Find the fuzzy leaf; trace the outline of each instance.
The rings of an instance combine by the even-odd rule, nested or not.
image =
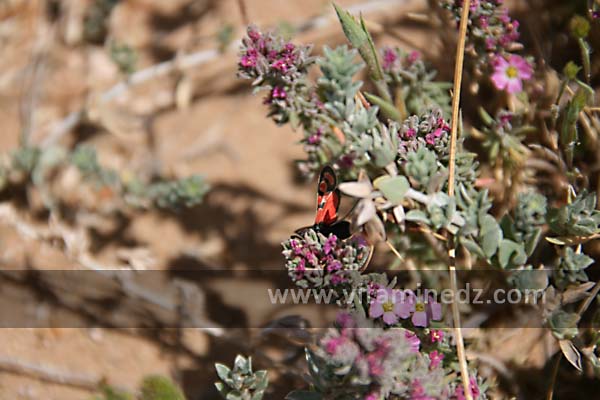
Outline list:
[[[374,187],[381,191],[387,200],[393,203],[392,204],[396,205],[400,204],[403,200],[406,193],[410,187],[410,185],[406,177],[402,176],[398,176],[392,177],[388,175],[377,178],[373,183]]]
[[[502,268],[512,267],[521,265],[525,263],[527,259],[523,245],[507,239],[502,239],[499,246],[498,255],[498,262]]]
[[[484,215],[481,219],[480,223],[481,229],[480,227],[481,247],[486,257],[486,258],[490,259],[496,252],[498,248],[499,244],[502,239],[502,232],[496,220],[492,216],[488,215]]]
[[[405,219],[409,221],[416,222],[420,222],[425,224],[429,224],[431,222],[430,221],[426,213],[422,211],[418,210],[411,210],[407,213],[406,214]]]
[[[222,381],[227,382],[228,379],[229,381],[230,368],[225,365],[220,363],[215,363],[215,368],[217,372],[217,374]]]
[[[578,324],[580,318],[578,314],[574,313],[569,313],[559,309],[552,314],[548,320],[548,323],[551,329],[553,334],[557,339],[561,340],[568,339],[572,339],[577,336],[578,332],[577,324]]]
[[[380,64],[375,46],[362,18],[360,19],[360,23],[348,12],[339,7],[335,3],[333,4],[345,35],[355,49],[356,48],[367,65],[369,71],[369,75],[375,84],[380,95],[386,100],[391,102],[391,97],[385,81],[383,71]]]
[[[485,259],[486,257],[484,252],[478,244],[472,240],[467,238],[461,237],[460,242],[467,250],[481,258]]]
[[[363,93],[369,102],[373,104],[378,106],[384,116],[395,121],[402,122],[403,120],[402,116],[399,110],[390,102],[385,100],[380,97],[373,94],[367,93]]]

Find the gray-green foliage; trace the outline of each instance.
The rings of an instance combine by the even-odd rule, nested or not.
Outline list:
[[[1,166],[2,176],[0,191],[11,179],[25,184],[29,182],[43,188],[50,180],[53,171],[58,168],[72,166],[79,171],[84,181],[96,188],[108,187],[113,191],[121,195],[129,205],[141,207],[153,206],[168,209],[177,209],[183,207],[191,207],[201,202],[209,187],[201,176],[194,175],[180,179],[165,179],[149,182],[140,178],[123,178],[118,171],[102,166],[99,161],[96,150],[92,147],[87,145],[79,145],[70,152],[61,147],[54,146],[46,148],[34,147],[20,147],[10,155],[7,164]],[[46,192],[45,197],[49,207],[53,201]]]
[[[182,207],[191,207],[199,203],[209,188],[202,177],[195,175],[178,180],[165,180],[147,183],[138,179],[122,180],[116,171],[101,166],[98,161],[95,150],[88,146],[78,146],[71,156],[71,161],[87,179],[95,181],[103,185],[108,185],[121,192],[127,201],[133,205],[144,206],[153,205],[160,208],[175,209]]]
[[[554,336],[559,340],[572,339],[577,336],[578,332],[577,324],[578,324],[580,318],[578,314],[565,311],[561,309],[557,309],[552,313],[548,319],[548,324]]]
[[[557,269],[554,272],[554,278],[558,287],[563,288],[578,282],[588,282],[588,277],[584,270],[595,262],[592,258],[582,253],[576,253],[571,247],[566,247],[564,254],[559,261]]]
[[[268,385],[268,378],[266,370],[262,370],[253,372],[252,367],[252,362],[250,357],[246,358],[238,354],[234,362],[234,365],[232,369],[223,364],[217,363],[215,366],[220,381],[215,383],[216,388],[225,400],[261,400]]]
[[[596,210],[596,195],[593,193],[588,194],[582,191],[570,204],[557,208],[551,208],[548,212],[547,221],[551,230],[555,233],[562,236],[568,235],[577,236],[588,236],[596,234],[600,232],[600,211]]]
[[[125,43],[118,43],[114,42],[110,42],[109,53],[112,60],[123,74],[130,75],[135,71],[138,58],[137,54],[134,49]]]

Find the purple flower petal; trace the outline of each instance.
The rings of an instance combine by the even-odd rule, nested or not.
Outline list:
[[[491,79],[495,86],[498,90],[504,90],[508,83],[508,79],[506,75],[505,70],[496,70],[496,72],[492,75]]]
[[[438,303],[430,300],[429,304],[428,302],[428,306],[430,313],[431,319],[437,321],[441,320],[442,316],[442,308],[441,304]]]
[[[411,313],[414,309],[414,304],[410,304],[412,303],[406,301],[402,302],[398,302],[394,304],[394,313],[401,318],[405,319],[409,317]]]
[[[506,91],[511,94],[521,92],[523,88],[521,80],[518,78],[507,79]]]
[[[391,325],[392,325],[398,322],[398,316],[393,312],[389,311],[391,312],[385,312],[383,315],[383,320],[386,324]]]
[[[424,311],[417,311],[419,312],[414,312],[411,320],[414,326],[421,327],[427,327],[428,323],[427,313]]]
[[[377,318],[381,317],[384,313],[383,307],[382,303],[378,302],[372,302],[369,309],[369,316],[372,318]]]

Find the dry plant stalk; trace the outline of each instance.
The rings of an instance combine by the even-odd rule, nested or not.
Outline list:
[[[449,161],[448,194],[450,197],[454,197],[455,185],[455,162],[458,131],[460,98],[464,59],[465,44],[467,29],[469,18],[470,0],[464,0],[460,24],[453,84],[454,91],[452,99],[452,109],[451,132]],[[457,285],[457,281],[455,251],[455,247],[449,242],[450,245],[448,253],[450,261],[449,264],[449,271],[451,288],[455,296],[451,306],[452,310],[455,336],[461,375],[466,400],[472,400],[472,394],[469,381],[468,369],[462,333],[460,325],[460,315],[456,301]]]

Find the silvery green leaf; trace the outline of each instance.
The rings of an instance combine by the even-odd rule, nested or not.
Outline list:
[[[541,228],[535,228],[534,230],[525,237],[525,249],[527,256],[531,256],[535,250],[540,239],[541,238],[542,230]]]
[[[393,177],[386,175],[374,180],[373,184],[375,188],[376,188],[382,192],[386,199],[390,201],[394,205],[400,204],[403,200],[406,193],[410,187],[410,185],[406,177],[402,176],[397,176]]]
[[[237,355],[234,362],[234,370],[244,372],[242,373],[247,373],[251,371],[251,362],[250,358],[246,359],[241,355]]]
[[[497,222],[493,217],[489,215],[485,215],[480,220],[480,235],[481,240],[480,244],[486,258],[490,259],[496,252],[498,248],[499,244],[502,239],[502,232]]]
[[[226,382],[229,380],[230,370],[231,372],[230,368],[223,364],[217,363],[216,362],[215,367],[215,368],[220,379]]]
[[[230,392],[229,392],[226,397],[226,400],[244,400],[240,392],[234,391]]]
[[[532,290],[536,290],[545,289],[548,285],[548,275],[546,271],[542,270],[522,269],[513,272],[509,278],[512,285],[518,289],[523,291]]]
[[[263,390],[267,388],[269,382],[268,379],[268,374],[266,370],[260,370],[255,373],[255,376],[257,381],[255,386],[253,389],[259,390]]]
[[[574,313],[570,313],[560,309],[558,309],[548,318],[548,323],[551,329],[553,334],[556,338],[560,340],[567,339],[572,339],[577,336],[578,332],[577,324],[578,324],[580,318],[578,314]]]
[[[399,122],[403,122],[403,118],[404,119],[399,111],[392,103],[387,101],[376,95],[365,92],[364,94],[367,100],[371,103],[378,106],[384,116],[392,120]]]
[[[226,386],[221,382],[215,382],[214,384],[219,393],[224,397],[226,396],[227,392]]]
[[[425,224],[429,224],[431,222],[430,221],[426,213],[420,210],[411,210],[405,215],[406,220],[414,222],[420,222]]]
[[[462,236],[459,240],[462,245],[469,251],[474,254],[483,259],[487,258],[486,257],[483,251],[479,245],[477,243],[470,239],[463,237]]]
[[[502,268],[513,267],[522,265],[526,262],[527,258],[523,245],[507,239],[502,239],[499,246],[498,253],[498,262]]]
[[[343,30],[347,38],[350,42],[359,52],[368,67],[370,76],[378,90],[379,94],[387,100],[392,101],[387,86],[374,44],[362,18],[359,24],[351,14],[334,4],[334,7],[340,21]]]

